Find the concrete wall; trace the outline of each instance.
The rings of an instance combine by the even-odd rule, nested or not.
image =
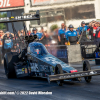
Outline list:
[[[95,0],[95,13],[96,19],[99,19],[100,21],[100,0]]]
[[[83,21],[88,22],[92,20],[96,20],[97,17],[95,16],[98,14],[95,14],[95,10],[96,10],[95,6],[95,2],[97,1],[93,0],[66,0],[69,2],[62,4],[55,4],[51,5],[39,6],[35,6],[29,7],[25,9],[25,13],[29,13],[30,10],[35,10],[33,11],[40,10],[46,10],[50,9],[65,8],[63,9],[68,8],[67,14],[68,16],[66,18],[66,25],[68,26],[69,24],[73,24],[76,29],[79,25],[80,25],[81,21],[85,20]],[[60,26],[62,22],[63,21],[58,21],[60,22],[56,22],[48,23],[47,29],[48,27],[48,30],[53,23],[58,25],[60,28]],[[27,27],[29,27],[30,23],[31,22],[27,22]],[[79,14],[78,12],[82,13],[82,14]],[[83,14],[84,16],[85,14],[85,17],[81,15]],[[82,7],[83,5],[83,9]],[[71,2],[72,1],[74,2]],[[74,15],[71,15],[72,14]]]

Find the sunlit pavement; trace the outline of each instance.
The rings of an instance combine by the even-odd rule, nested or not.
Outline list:
[[[17,95],[19,94],[13,95],[0,95],[0,100],[15,100],[13,99],[18,100],[18,99],[25,100],[100,100],[100,76],[94,76],[92,79],[91,83],[86,83],[83,77],[81,82],[64,82],[64,85],[62,86],[61,87],[56,84],[56,82],[51,82],[51,84],[48,84],[47,80],[46,79],[36,78],[28,78],[14,79],[10,79],[8,80],[5,75],[4,72],[3,66],[0,66],[0,92],[3,91],[13,91],[11,92],[15,91],[19,92],[20,91],[34,91],[36,92],[41,91],[48,92],[46,91],[52,92],[52,95],[38,95],[40,94],[34,95],[28,95],[30,94],[24,95]],[[70,64],[74,67],[80,71],[81,69],[82,71],[82,64],[80,63],[76,63],[78,64]],[[93,66],[95,65],[94,61],[91,61],[92,69],[96,69],[100,68],[99,66]]]

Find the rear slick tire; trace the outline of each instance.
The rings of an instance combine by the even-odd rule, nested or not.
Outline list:
[[[14,66],[14,63],[18,63],[19,60],[18,55],[16,52],[10,52],[6,54],[5,53],[4,60],[4,65],[5,73],[8,79],[15,78],[16,78],[16,74]]]

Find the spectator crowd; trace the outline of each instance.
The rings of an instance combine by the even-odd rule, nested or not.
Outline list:
[[[76,29],[75,30],[73,25],[69,25],[69,27],[66,27],[64,23],[61,24],[61,29],[58,30],[58,40],[61,45],[66,45],[64,44],[68,45],[68,43],[74,44],[88,41],[92,41],[96,42],[98,39],[98,44],[99,42],[100,35],[99,37],[100,33],[100,22],[92,21],[89,23],[85,23],[84,21],[81,22],[81,26],[80,26]]]
[[[83,21],[82,21],[80,26],[76,29],[75,29],[73,25],[69,25],[68,27],[63,23],[61,24],[61,28],[53,30],[55,31],[55,35],[51,35],[50,33],[48,34],[46,30],[45,32],[43,27],[42,26],[40,31],[39,31],[34,27],[31,33],[30,29],[25,35],[25,31],[23,29],[18,31],[18,32],[19,33],[15,34],[8,32],[4,33],[1,29],[0,32],[0,51],[2,51],[3,58],[5,54],[5,53],[10,52],[18,52],[18,53],[23,49],[24,49],[26,45],[25,40],[25,36],[34,35],[36,34],[38,37],[38,41],[43,43],[46,46],[51,43],[51,40],[56,40],[56,42],[53,41],[52,43],[57,43],[57,45],[70,45],[77,44],[88,41],[94,41],[97,45],[99,48],[100,40],[100,22],[92,21],[90,23],[86,23]]]

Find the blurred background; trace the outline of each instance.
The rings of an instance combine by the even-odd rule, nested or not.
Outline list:
[[[29,14],[33,14],[38,10],[40,10],[41,20],[41,24],[39,25],[37,25],[37,21],[27,21],[26,24],[28,30],[32,30],[32,29],[34,26],[38,28],[39,31],[41,28],[41,26],[43,26],[45,30],[49,31],[48,32],[52,31],[50,27],[56,24],[58,28],[59,27],[60,27],[62,22],[64,22],[67,27],[69,24],[73,24],[74,28],[75,28],[79,27],[80,23],[84,20],[86,22],[90,22],[92,20],[100,20],[100,11],[97,9],[100,9],[99,3],[100,5],[100,0],[15,0],[1,0],[0,3],[0,17],[3,17],[8,16],[8,17],[12,15],[13,16],[19,16],[23,13],[25,15]],[[13,32],[12,28],[9,26],[12,24],[8,23],[10,24],[0,24],[0,29],[7,30],[11,32]],[[23,29],[23,23],[19,22],[15,23],[14,22],[14,27],[15,25],[17,31],[21,29]]]

